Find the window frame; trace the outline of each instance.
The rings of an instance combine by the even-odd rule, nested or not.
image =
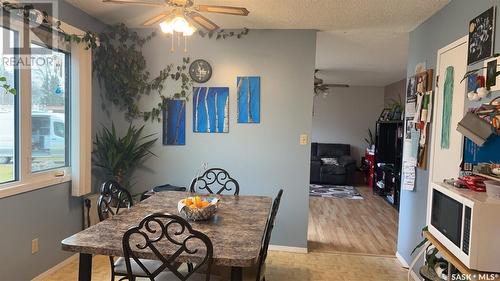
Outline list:
[[[51,48],[44,46],[43,42],[36,40],[31,40],[30,44],[38,45],[40,47],[44,48],[64,54],[65,58],[64,66],[65,70],[65,99],[64,103],[65,109],[64,117],[65,123],[64,122],[65,128],[65,157],[64,166],[60,166],[36,171],[33,171],[32,162],[32,157],[28,160],[30,161],[29,165],[30,173],[33,174],[40,174],[45,172],[49,172],[55,170],[60,170],[65,169],[71,166],[71,133],[70,135],[71,127],[71,116],[72,112],[71,93],[71,52],[70,52],[56,48]],[[52,119],[49,119],[49,127],[51,131],[54,131],[53,123]],[[30,98],[32,101],[32,94],[31,90],[32,84],[30,84]],[[32,119],[30,119],[31,128],[33,127],[31,123]],[[59,171],[61,173],[66,171]],[[30,114],[30,118],[33,116]],[[32,114],[31,108],[30,113]],[[31,68],[30,73],[31,75]],[[31,152],[32,155],[32,149]]]
[[[17,104],[15,108],[16,112],[15,125],[16,136],[15,151],[15,180],[0,184],[0,198],[6,197],[71,181],[72,196],[80,196],[90,193],[91,189],[90,185],[91,155],[92,142],[91,133],[91,117],[92,106],[91,97],[92,89],[91,50],[85,50],[85,46],[71,43],[71,51],[65,63],[69,64],[65,87],[70,97],[65,101],[68,114],[65,113],[65,122],[68,122],[66,134],[66,149],[67,153],[65,167],[42,171],[32,172],[31,160],[32,146],[31,131],[32,127],[31,120],[31,107],[32,103],[31,86],[31,68],[18,68],[17,86],[18,92],[16,96]],[[29,48],[33,40],[24,37],[22,24],[17,21],[14,28],[8,28],[18,34],[16,53],[23,54],[23,48]],[[69,33],[78,34],[84,34],[82,30],[61,21],[61,27]],[[29,112],[29,114],[20,114],[23,112]],[[78,130],[74,129],[76,125]],[[22,43],[22,47],[18,47]]]

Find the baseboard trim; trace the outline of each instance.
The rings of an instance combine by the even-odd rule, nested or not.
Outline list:
[[[308,249],[307,248],[299,247],[294,247],[275,245],[269,245],[269,250],[274,251],[288,252],[295,253],[303,253],[307,254],[308,253]]]
[[[62,268],[75,260],[77,260],[79,256],[78,254],[75,254],[62,261],[56,265],[44,272],[32,279],[32,281],[37,281],[42,280],[47,277],[54,273],[56,271]]]
[[[400,252],[396,252],[396,257],[397,259],[404,268],[409,268],[409,265],[406,261],[399,253]]]

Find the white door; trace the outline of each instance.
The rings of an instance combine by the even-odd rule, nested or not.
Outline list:
[[[437,73],[438,77],[437,86],[434,99],[432,133],[432,138],[430,174],[430,181],[440,183],[446,178],[457,178],[459,174],[461,161],[463,153],[463,135],[456,130],[458,122],[461,120],[465,113],[466,85],[466,80],[460,83],[467,69],[467,36],[443,48],[438,51],[437,60]],[[453,66],[453,87],[451,112],[451,116],[449,132],[449,148],[441,148],[443,122],[444,94],[444,86],[447,74],[447,69]]]

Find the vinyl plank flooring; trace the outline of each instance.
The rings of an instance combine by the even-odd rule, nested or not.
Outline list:
[[[359,200],[332,198],[310,197],[308,238],[310,251],[329,252],[343,252],[374,255],[395,255],[396,248],[398,221],[398,212],[393,208],[378,195],[374,195],[369,187],[364,186],[360,187],[356,187],[365,199]]]
[[[294,281],[356,281],[360,280],[365,281],[375,280],[394,281],[402,281],[406,280],[407,270],[402,268],[396,259],[391,257],[380,257],[346,254],[322,253],[315,252],[306,254],[290,253],[270,251],[267,259],[266,270],[266,280],[273,281],[289,280]],[[38,280],[39,281],[68,281],[77,280],[78,272],[78,260],[74,260],[62,268]],[[110,267],[108,259],[104,256],[95,256],[93,260],[92,281],[110,281]],[[145,278],[137,278],[137,281],[145,281]]]

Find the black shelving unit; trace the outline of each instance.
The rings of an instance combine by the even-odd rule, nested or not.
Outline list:
[[[398,120],[399,121],[377,121],[376,126],[375,153],[375,165],[374,186],[373,191],[384,198],[386,201],[394,207],[399,210],[400,184],[402,165],[402,155],[403,149],[404,127],[403,122]]]

